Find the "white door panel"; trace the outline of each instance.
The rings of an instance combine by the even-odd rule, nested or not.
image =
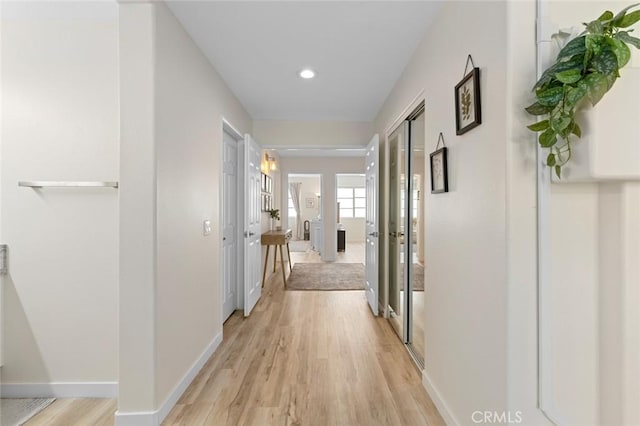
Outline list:
[[[225,131],[223,137],[223,179],[224,201],[222,216],[223,221],[222,225],[223,243],[222,261],[223,269],[223,320],[227,319],[237,307],[237,270],[238,258],[237,254],[238,244],[237,238],[238,186],[238,142]]]
[[[244,308],[244,316],[249,315],[261,296],[261,279],[260,275],[261,257],[261,172],[260,168],[261,162],[261,148],[249,135],[245,135],[244,165],[245,169],[244,189],[245,203],[244,241],[245,257]]]
[[[378,217],[379,191],[378,175],[379,159],[379,136],[375,134],[367,147],[365,159],[366,199],[366,220],[365,276],[365,291],[368,302],[374,315],[378,316],[378,257],[379,223]]]

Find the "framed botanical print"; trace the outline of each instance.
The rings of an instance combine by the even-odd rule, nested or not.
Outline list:
[[[447,160],[447,147],[443,147],[430,154],[431,182],[431,193],[435,194],[440,193],[448,192]]]
[[[455,86],[456,129],[456,134],[461,135],[481,124],[480,82],[480,69],[475,67]]]

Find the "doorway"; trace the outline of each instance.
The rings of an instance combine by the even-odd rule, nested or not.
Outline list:
[[[290,245],[292,253],[305,253],[309,255],[320,255],[324,249],[323,239],[324,231],[322,216],[322,178],[321,174],[292,173],[287,175],[287,227],[292,230],[292,241]]]
[[[425,125],[424,102],[421,102],[391,133],[388,138],[388,188],[389,202],[387,207],[388,229],[388,266],[387,270],[388,296],[388,318],[393,328],[406,345],[419,367],[424,368],[424,304],[425,300],[424,281],[425,214],[423,189],[426,188],[425,173]]]
[[[244,278],[243,264],[244,254],[242,242],[242,224],[243,198],[239,196],[241,187],[242,163],[243,153],[242,136],[229,127],[225,125],[223,129],[223,150],[222,161],[223,199],[221,216],[222,224],[222,322],[226,321],[235,310],[242,308],[242,294]]]
[[[364,263],[365,257],[365,236],[367,197],[366,188],[366,181],[365,174],[336,174],[336,185],[337,237],[337,260],[344,258],[356,263]]]

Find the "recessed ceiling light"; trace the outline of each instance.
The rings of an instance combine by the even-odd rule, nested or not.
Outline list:
[[[311,79],[315,77],[316,73],[316,72],[311,69],[307,69],[309,68],[305,69],[304,69],[299,72],[299,76],[304,79]]]

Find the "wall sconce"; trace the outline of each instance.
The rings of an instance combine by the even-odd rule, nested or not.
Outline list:
[[[270,156],[267,154],[265,154],[265,159],[267,167],[267,168],[269,171],[273,171],[277,170],[276,160],[275,157]]]

